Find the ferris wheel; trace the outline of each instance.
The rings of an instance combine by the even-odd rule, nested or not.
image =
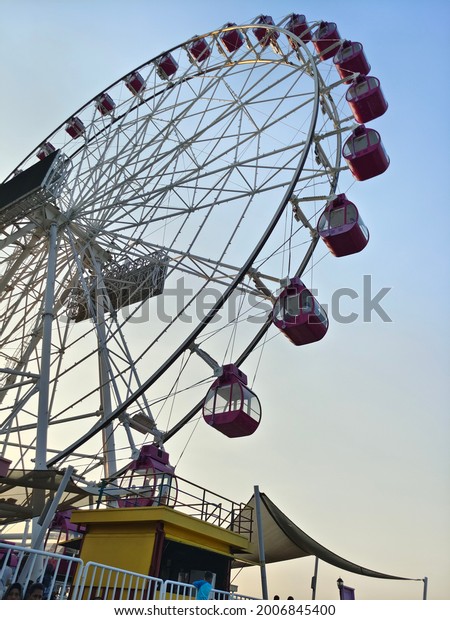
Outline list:
[[[339,173],[362,180],[383,172],[389,164],[377,132],[363,126],[387,108],[376,78],[369,77],[360,45],[343,42],[334,24],[323,22],[306,23],[304,16],[292,14],[275,24],[270,16],[259,16],[243,26],[230,23],[163,52],[109,85],[60,125],[11,173],[0,188],[0,297],[1,329],[0,454],[26,469],[73,464],[81,476],[92,471],[99,478],[114,474],[146,441],[162,445],[203,409],[206,422],[232,437],[253,433],[260,421],[259,403],[240,366],[256,350],[270,329],[280,328],[296,346],[324,337],[328,323],[301,280],[317,247],[340,256],[361,250],[369,239],[355,206],[339,190]],[[253,423],[220,428],[215,423],[215,401],[225,384],[251,403]],[[298,320],[306,318],[317,326],[305,336]]]

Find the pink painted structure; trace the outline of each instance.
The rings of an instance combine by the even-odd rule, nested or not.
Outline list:
[[[358,123],[365,123],[379,117],[385,113],[388,107],[388,104],[383,94],[378,78],[371,76],[363,76],[361,75],[352,82],[346,94],[346,99],[352,111],[353,115]]]
[[[174,469],[169,463],[169,454],[154,444],[143,445],[137,459],[133,460],[128,468],[128,470],[120,480],[121,493],[118,502],[119,507],[137,507],[163,505],[167,505],[176,501],[177,491],[177,484]]]
[[[103,93],[98,97],[96,106],[98,111],[103,115],[111,114],[115,107],[115,104],[113,100],[110,95],[106,93]]]
[[[244,38],[241,32],[237,29],[224,32],[220,37],[220,41],[228,53],[232,53],[238,50],[244,43]],[[236,23],[227,23],[225,28],[236,26]]]
[[[367,75],[371,68],[365,55],[362,44],[358,42],[353,42],[345,40],[335,55],[333,61],[340,76],[347,83],[351,83],[355,73],[363,75]]]
[[[207,42],[204,38],[200,38],[188,46],[188,53],[191,60],[200,63],[204,62],[211,54],[211,50]]]
[[[382,174],[388,168],[390,161],[382,143],[379,133],[373,129],[360,125],[352,133],[345,143],[342,151],[343,157],[347,160],[350,170],[355,178],[360,181],[366,180]]]
[[[222,367],[222,373],[213,383],[205,399],[203,410],[203,417],[208,424],[228,437],[233,438],[247,436],[255,432],[259,425],[261,417],[261,407],[258,398],[247,386],[247,376],[233,364],[229,364]]]
[[[138,95],[145,87],[145,80],[139,72],[136,71],[126,77],[125,82],[126,87],[128,88],[133,95]]]
[[[359,252],[366,247],[369,240],[369,232],[362,220],[355,205],[346,198],[345,194],[338,194],[327,206],[321,215],[318,222],[318,231],[320,236],[332,254],[337,257],[345,256]]]
[[[304,42],[308,42],[312,40],[312,33],[310,29],[306,20],[305,16],[301,14],[292,14],[289,20],[285,26],[285,29],[291,32],[299,38]],[[289,38],[289,42],[292,48],[296,50],[296,45],[294,41]]]
[[[8,474],[9,469],[12,461],[2,456],[0,456],[0,477],[6,477]]]
[[[42,160],[52,153],[56,150],[54,146],[49,142],[45,142],[40,148],[37,154],[38,159]]]
[[[272,316],[272,321],[293,344],[298,346],[318,341],[324,337],[328,329],[328,319],[324,310],[299,278],[295,277],[290,279],[275,303]]]
[[[82,121],[77,117],[75,116],[70,119],[65,128],[66,132],[73,138],[75,139],[81,136],[85,133],[85,127]]]
[[[166,53],[155,61],[156,70],[160,78],[167,80],[176,73],[178,68],[178,64],[170,53]]]
[[[341,38],[335,23],[331,22],[321,22],[318,28],[315,32],[312,41],[317,53],[322,61],[332,58],[336,53],[338,45],[339,45]]]
[[[253,32],[255,36],[258,40],[262,47],[269,46],[270,42],[275,40],[279,37],[279,33],[276,31],[271,31],[265,28],[254,28]],[[259,24],[264,24],[273,26],[275,25],[274,21],[272,17],[268,15],[261,15],[258,19],[256,23]]]

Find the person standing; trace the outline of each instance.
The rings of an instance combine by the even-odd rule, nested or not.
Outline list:
[[[212,583],[213,575],[210,571],[206,571],[203,580],[198,580],[192,583],[197,590],[196,600],[208,600],[212,589]]]

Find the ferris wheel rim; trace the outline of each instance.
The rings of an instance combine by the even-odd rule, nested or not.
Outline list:
[[[256,247],[259,247],[259,251],[251,254],[239,273],[234,280],[234,285],[230,284],[221,298],[222,302],[216,305],[214,311],[208,315],[212,318],[215,314],[223,305],[228,297],[234,289],[243,279],[264,245],[263,239],[267,239],[271,232],[267,232],[267,238],[265,234],[260,240]],[[278,216],[276,220],[277,222],[285,209],[303,167],[306,159],[307,153],[311,145],[313,137],[315,121],[310,123],[308,143],[308,148],[303,151],[304,155],[302,164],[297,166],[296,180],[292,180],[288,190],[286,190],[285,194],[276,213]],[[183,344],[169,359],[173,363],[179,356],[190,345],[188,344],[195,341],[195,340],[207,325],[211,319],[206,321],[202,321],[197,328],[192,332],[190,336]],[[149,381],[144,384],[144,386],[137,391],[139,396],[164,373],[168,362],[165,363],[157,372],[153,374]],[[311,65],[316,73],[314,81],[315,87],[314,103],[315,107],[315,118],[317,118],[318,107],[319,103],[319,89],[316,64],[311,61]],[[52,466],[55,463],[60,461],[66,455],[61,453],[48,461],[48,466]],[[83,110],[90,103],[96,100],[94,98],[79,110]],[[139,66],[138,69],[145,66],[152,61],[148,61]],[[49,139],[55,134],[57,130],[49,135]],[[126,405],[122,408],[125,409],[128,405],[128,400],[125,400]],[[99,432],[102,428],[98,427],[95,432]],[[299,44],[304,46],[303,42],[299,39]],[[118,84],[122,78],[113,83]],[[116,412],[114,418],[121,414]],[[247,28],[250,28],[255,25],[248,25]],[[272,221],[275,226],[275,216]],[[172,50],[182,46],[175,46]],[[278,29],[282,32],[287,32],[282,29]],[[196,38],[186,41],[188,43]],[[305,46],[308,54],[312,57]],[[110,423],[109,419],[105,424]],[[221,30],[211,32],[221,32]],[[77,445],[82,445],[83,441]],[[241,28],[239,25],[235,28]],[[271,228],[270,224],[267,230]],[[67,453],[70,453],[68,448]],[[159,58],[160,55],[155,57]],[[64,123],[60,126],[63,127]],[[200,331],[197,330],[201,327]]]
[[[263,237],[256,246],[239,273],[223,294],[220,300],[200,324],[159,369],[130,397],[126,400],[114,411],[112,416],[100,424],[95,430],[88,433],[48,462],[48,467],[52,467],[63,458],[82,445],[94,435],[102,430],[113,420],[117,418],[126,411],[130,404],[146,391],[180,356],[183,352],[187,350],[222,307],[233,291],[243,279],[259,254],[268,238],[282,215],[292,195],[294,188],[303,169],[310,146],[311,147],[319,106],[319,81],[315,64],[313,64],[315,90],[314,101],[314,110],[306,141],[308,147],[304,149],[292,181],[270,223]],[[266,331],[262,329],[260,339]],[[298,43],[305,45],[299,38]],[[248,356],[243,355],[242,362]]]
[[[3,183],[13,178],[15,172],[19,169],[35,155],[37,148],[42,145],[49,141],[61,130],[65,127],[70,120],[85,110],[97,101],[99,97],[121,83],[132,74],[154,63],[160,58],[181,48],[187,48],[188,45],[203,38],[217,36],[221,33],[236,30],[241,30],[250,31],[256,27],[265,29],[268,31],[276,31],[294,40],[297,44],[307,56],[309,62],[314,66],[313,56],[301,38],[279,25],[261,24],[256,23],[257,16],[252,23],[229,26],[225,26],[208,32],[201,35],[196,35],[179,44],[165,50],[134,68],[129,71],[105,87],[90,99],[77,109],[40,142],[39,145],[29,152],[9,174],[3,179]],[[135,107],[139,107],[146,100],[142,100],[137,103]],[[312,22],[310,28],[312,29],[317,22]],[[193,75],[189,79],[197,77]],[[116,123],[120,118],[114,120]],[[285,17],[282,22],[286,21]]]

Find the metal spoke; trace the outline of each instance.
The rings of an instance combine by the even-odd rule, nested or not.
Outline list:
[[[276,46],[263,48],[252,35],[252,24],[238,26],[248,42],[233,54],[219,53],[221,29],[204,35],[212,53],[205,63],[190,62],[186,51],[190,41],[169,50],[180,67],[167,81],[157,71],[158,56],[137,68],[146,82],[142,93],[133,97],[120,79],[104,90],[116,104],[105,116],[98,111],[95,97],[75,113],[86,129],[78,138],[68,140],[64,122],[44,142],[63,146],[59,156],[66,175],[57,192],[38,204],[19,199],[0,233],[0,307],[2,315],[0,374],[0,443],[5,439],[24,466],[47,451],[47,466],[77,463],[78,472],[95,470],[102,477],[100,452],[105,441],[110,442],[104,456],[114,471],[116,454],[143,441],[161,441],[162,430],[181,428],[211,370],[191,353],[197,340],[204,343],[213,358],[223,360],[226,351],[239,347],[245,360],[257,345],[259,328],[245,321],[255,310],[250,298],[270,303],[284,276],[282,253],[295,252],[292,261],[304,269],[314,250],[309,249],[311,224],[298,224],[288,239],[281,222],[293,195],[308,206],[310,222],[336,187],[340,169],[341,132],[349,130],[329,93],[343,84],[319,76],[316,59],[299,40],[297,50],[290,46],[282,21]],[[149,437],[136,437],[121,424],[135,413],[145,414],[156,426]],[[56,231],[55,276],[48,281],[49,229]],[[177,398],[176,413],[154,415],[149,404]],[[36,163],[36,150],[17,167],[26,171]],[[234,316],[225,310],[235,294],[241,300]],[[46,394],[39,397],[36,379],[43,372]],[[322,161],[317,163],[311,145],[321,143]],[[51,313],[43,301],[54,298]],[[179,372],[175,368],[177,359],[184,359]]]

